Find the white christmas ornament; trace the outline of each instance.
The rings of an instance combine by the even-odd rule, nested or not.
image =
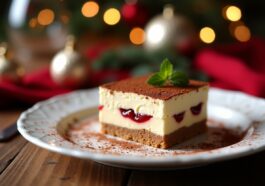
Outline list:
[[[145,29],[146,35],[146,39],[144,45],[147,50],[156,50],[168,48],[173,48],[180,49],[184,46],[193,42],[194,42],[195,36],[196,34],[192,24],[188,21],[185,17],[177,15],[174,15],[174,10],[172,6],[170,5],[166,5],[163,11],[163,14],[155,17],[148,23]]]
[[[75,40],[73,36],[69,36],[67,40],[65,48],[61,51],[56,54],[52,60],[52,62],[50,68],[50,72],[53,79],[57,84],[63,87],[74,88],[78,88],[85,84],[88,80],[89,72],[89,64],[86,59],[85,59],[74,49],[75,41]]]

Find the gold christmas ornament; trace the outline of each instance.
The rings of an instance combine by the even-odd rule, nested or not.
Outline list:
[[[172,5],[166,5],[163,10],[163,14],[155,17],[147,24],[145,28],[146,38],[144,45],[146,49],[151,51],[155,50],[166,49],[173,49],[180,50],[188,45],[193,45],[196,39],[196,34],[195,29],[191,23],[185,17],[178,15],[174,15],[174,9]]]
[[[0,82],[9,82],[16,83],[20,82],[25,73],[25,72],[24,68],[14,61],[9,59],[8,55],[8,51],[7,44],[5,43],[1,43],[0,46]]]
[[[75,49],[75,38],[72,36],[68,36],[65,48],[57,53],[52,60],[50,68],[50,72],[53,79],[57,84],[63,87],[72,88],[78,88],[82,86],[87,82],[89,73],[89,64],[84,57],[79,54]]]

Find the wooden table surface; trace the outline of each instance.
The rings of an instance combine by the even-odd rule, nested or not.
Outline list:
[[[210,185],[215,185],[226,186],[252,185],[256,186],[261,185],[265,186],[265,152],[242,158],[213,164],[206,166],[197,168],[169,171],[149,171],[131,170],[107,166],[88,160],[83,160],[54,153],[38,147],[26,141],[21,135],[19,135],[6,142],[0,142],[0,186],[24,185],[26,186],[30,185],[34,186],[45,185],[88,185],[95,186],[100,185],[107,186],[116,185],[114,186],[125,185],[133,186],[156,185],[201,185],[205,186]],[[17,108],[0,110],[0,130],[15,122],[19,116],[25,109]]]

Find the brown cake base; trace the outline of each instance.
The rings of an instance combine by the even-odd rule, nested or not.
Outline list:
[[[111,124],[101,123],[101,131],[102,133],[111,135],[123,138],[123,139],[130,140],[158,148],[168,148],[174,145],[182,142],[186,140],[204,132],[207,130],[206,121],[206,120],[199,122],[190,126],[191,127],[183,127],[170,134],[164,136],[160,136],[150,132],[144,129],[137,130],[133,129],[129,129],[112,125]]]

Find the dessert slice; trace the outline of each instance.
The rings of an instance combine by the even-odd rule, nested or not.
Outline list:
[[[168,85],[160,87],[149,85],[147,82],[149,78],[148,76],[142,76],[106,84],[100,86],[99,91],[100,102],[99,111],[99,120],[101,124],[101,129],[102,133],[108,134],[120,137],[128,140],[132,140],[140,143],[160,148],[167,148],[201,133],[206,130],[206,114],[207,106],[208,84],[204,82],[191,80],[186,87],[179,87]]]

